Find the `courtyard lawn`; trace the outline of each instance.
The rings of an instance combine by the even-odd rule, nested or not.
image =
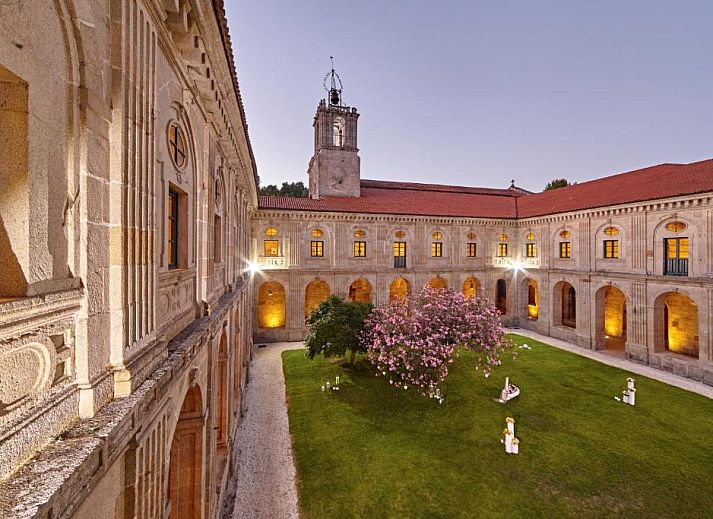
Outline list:
[[[519,349],[515,361],[509,355],[487,380],[474,369],[470,353],[460,353],[444,386],[444,404],[390,386],[384,378],[376,377],[364,358],[354,368],[336,360],[306,359],[302,349],[283,352],[290,425],[298,474],[299,507],[303,518],[569,517],[713,517],[713,400],[518,336],[510,336],[517,344],[528,343],[533,350]],[[519,455],[507,455],[500,440],[507,416],[515,417],[515,434],[521,441]],[[498,396],[506,375],[521,388],[521,396],[504,405],[492,401]],[[613,401],[625,389],[627,375],[636,378],[638,404],[634,407]],[[335,374],[341,377],[339,391],[327,396],[319,388],[326,380],[334,381]]]

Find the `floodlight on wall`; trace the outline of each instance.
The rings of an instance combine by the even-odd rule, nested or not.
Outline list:
[[[250,273],[252,276],[260,271],[260,268],[258,264],[254,262],[248,260],[247,265],[247,269]]]

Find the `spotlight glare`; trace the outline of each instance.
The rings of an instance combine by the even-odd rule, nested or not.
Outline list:
[[[248,260],[247,264],[247,268],[251,275],[253,275],[260,271],[259,265],[256,263]]]
[[[512,267],[516,272],[519,271],[523,270],[523,266],[521,262],[518,260],[514,260],[512,264]]]

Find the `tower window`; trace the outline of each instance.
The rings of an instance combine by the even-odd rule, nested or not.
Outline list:
[[[354,257],[366,257],[366,242],[364,241],[354,241]]]
[[[467,248],[466,253],[467,257],[476,257],[477,248],[476,247],[476,243],[472,242],[474,243],[467,243]]]
[[[333,145],[336,147],[343,147],[344,143],[344,122],[342,118],[337,118],[334,123],[333,128]]]
[[[311,242],[311,257],[323,257],[323,248],[324,242],[319,240],[314,240],[312,241]]]

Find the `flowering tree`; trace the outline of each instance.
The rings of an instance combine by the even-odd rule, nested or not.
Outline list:
[[[361,339],[368,352],[368,358],[377,370],[377,374],[388,378],[391,384],[406,389],[410,386],[417,388],[422,394],[442,401],[439,385],[446,379],[454,352],[458,346],[476,352],[476,364],[487,376],[492,368],[500,363],[500,354],[512,345],[504,336],[499,317],[500,313],[490,301],[479,297],[466,298],[460,293],[445,289],[433,289],[426,286],[420,293],[403,300],[397,300],[389,305],[375,308],[367,319]]]

